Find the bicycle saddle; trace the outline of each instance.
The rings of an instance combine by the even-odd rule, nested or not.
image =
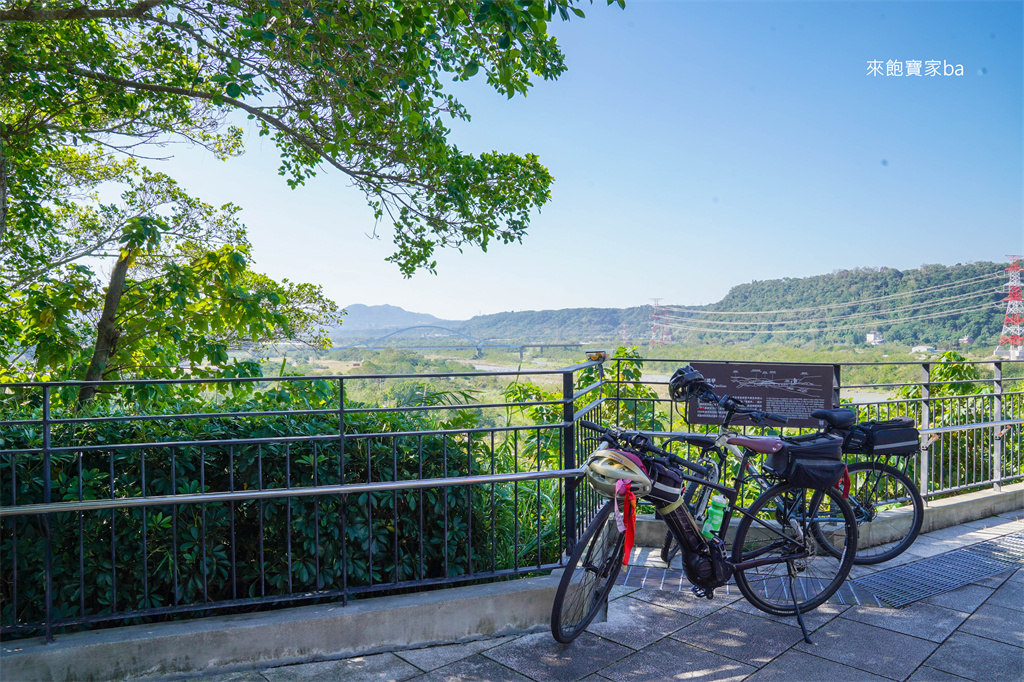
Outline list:
[[[774,454],[783,448],[784,444],[782,440],[776,437],[764,437],[736,436],[728,439],[727,443],[752,450],[759,453],[768,454]]]
[[[832,409],[830,410],[820,409],[812,412],[811,417],[823,420],[830,426],[835,429],[843,430],[848,429],[853,426],[856,421],[856,412],[849,409]]]

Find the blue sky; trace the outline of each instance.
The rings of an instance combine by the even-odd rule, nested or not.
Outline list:
[[[391,304],[454,319],[507,310],[643,305],[653,296],[680,306],[714,302],[739,282],[819,274],[845,268],[1002,260],[1006,253],[1024,253],[1024,139],[1024,2],[680,2],[632,0],[624,10],[600,2],[584,8],[588,18],[554,26],[569,69],[557,82],[539,82],[527,97],[508,100],[487,89],[482,77],[454,89],[472,115],[472,122],[453,125],[453,138],[464,151],[536,152],[555,177],[552,200],[535,219],[524,244],[440,254],[438,275],[418,274],[406,281],[384,258],[392,252],[387,224],[374,241],[372,211],[339,174],[327,172],[302,189],[291,191],[277,175],[273,144],[251,135],[246,156],[222,164],[195,151],[182,153],[165,168],[207,201],[241,204],[259,268],[274,277],[319,283],[339,303]],[[963,65],[964,76],[868,76],[868,60],[888,61],[931,60]]]

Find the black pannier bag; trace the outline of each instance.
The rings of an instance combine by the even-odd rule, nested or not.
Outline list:
[[[647,496],[657,508],[662,509],[669,507],[680,500],[684,483],[680,473],[657,462],[652,462],[648,467],[648,474],[652,481],[652,490]]]
[[[906,417],[891,419],[892,420],[863,422],[853,427],[847,436],[843,446],[845,452],[877,456],[898,455],[911,455],[920,451],[920,435],[912,418]]]
[[[768,456],[764,466],[768,472],[780,477],[795,485],[806,488],[819,489],[829,488],[837,484],[843,476],[846,466],[842,459],[843,438],[828,434],[811,434],[807,436],[787,437],[783,438],[785,445],[780,451]]]

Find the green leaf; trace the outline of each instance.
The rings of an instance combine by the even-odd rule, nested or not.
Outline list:
[[[237,98],[242,94],[242,89],[240,85],[236,82],[232,82],[226,86],[225,91],[228,96],[232,98]]]

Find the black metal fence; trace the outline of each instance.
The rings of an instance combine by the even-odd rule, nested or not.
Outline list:
[[[666,359],[590,361],[562,369],[507,372],[102,383],[111,395],[89,414],[76,408],[74,397],[81,383],[5,384],[0,390],[0,630],[2,637],[45,635],[61,630],[333,600],[525,575],[558,567],[601,502],[589,487],[576,485],[580,461],[596,444],[576,423],[581,417],[617,426],[669,432],[708,430],[691,426],[667,399],[667,379],[681,361]],[[928,497],[1024,479],[1020,443],[1022,412],[1020,379],[1003,379],[1004,362],[976,382],[987,393],[936,395],[952,383],[933,379],[934,363],[917,363],[917,381],[850,384],[842,389],[916,390],[919,396],[857,402],[863,419],[909,414],[924,428],[926,446],[913,465]],[[359,395],[376,395],[392,384],[389,401],[359,401]],[[855,376],[857,367],[844,364],[836,375]]]
[[[523,575],[557,567],[577,534],[575,405],[601,387],[577,389],[580,373],[598,366],[590,362],[563,369],[518,372],[372,376],[290,377],[274,380],[107,382],[101,386],[119,397],[108,414],[79,415],[71,397],[81,384],[6,384],[2,395],[5,416],[0,447],[0,631],[5,636],[29,635],[76,627],[334,599]],[[360,387],[432,379],[461,385],[437,398],[383,408],[348,398]],[[264,408],[276,393],[289,392],[280,409],[210,409],[211,403],[225,405],[240,386]],[[146,412],[155,391],[166,397],[183,390],[192,396],[183,402],[205,411]],[[469,387],[489,381],[501,397],[516,395],[508,386],[542,386],[519,399],[478,402]],[[581,519],[596,501],[581,490]]]
[[[921,455],[906,462],[926,500],[989,487],[998,490],[1005,484],[1024,480],[1024,454],[1022,450],[1022,428],[1024,424],[1024,359],[988,361],[940,362],[843,363],[834,365],[836,401],[857,411],[859,421],[907,416],[913,418],[922,432]],[[612,402],[604,407],[606,415],[630,427],[669,431],[717,431],[715,426],[692,425],[667,397],[667,380],[680,361],[671,359],[644,359],[643,375],[635,378],[615,365],[631,361],[614,359],[605,364],[612,388],[604,390]],[[884,370],[895,372],[902,380],[869,383],[856,377]],[[763,363],[767,366],[798,363]]]

